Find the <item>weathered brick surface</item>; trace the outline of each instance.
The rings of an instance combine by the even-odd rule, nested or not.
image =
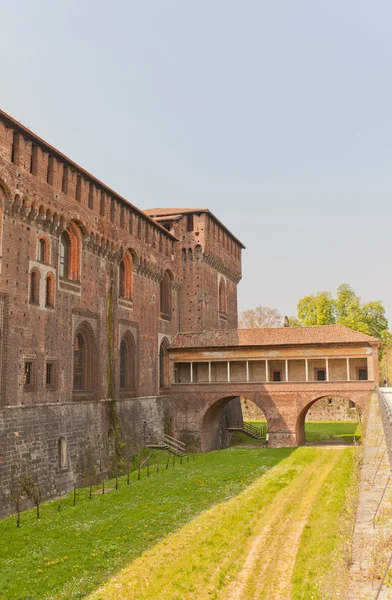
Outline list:
[[[40,482],[45,496],[55,495],[60,487],[69,490],[75,478],[80,484],[87,463],[105,474],[111,462],[110,433],[114,431],[133,452],[143,444],[144,436],[170,430],[172,416],[168,413],[165,389],[160,390],[159,371],[159,351],[162,340],[170,342],[180,330],[229,327],[237,325],[237,284],[241,276],[241,248],[221,225],[206,223],[206,216],[195,214],[193,231],[188,231],[185,217],[178,219],[171,233],[55,149],[0,111],[0,504],[0,516],[11,510],[12,486],[21,473],[28,473]],[[76,330],[84,322],[94,339],[93,389],[87,393],[73,392],[73,348]],[[119,392],[119,349],[122,336],[128,331],[134,337],[136,352],[136,385],[130,393]],[[80,260],[71,259],[72,282],[60,278],[60,237],[68,226],[76,232],[71,244],[80,245]],[[127,250],[133,258],[132,299],[119,298],[119,264]],[[166,270],[171,276],[171,319],[160,318],[160,284]],[[222,320],[218,313],[218,286],[221,277],[226,279],[228,292],[227,315]],[[40,300],[37,305],[30,302],[30,274],[33,268],[40,273]],[[60,473],[58,446],[59,437],[64,437],[68,443],[69,467]],[[45,277],[51,272],[55,280],[54,308],[45,306]],[[45,385],[45,364],[49,360],[55,362],[58,384],[52,390]],[[24,385],[24,361],[32,362],[34,367],[33,385],[27,390]],[[44,235],[50,249],[44,262],[39,261],[39,238]]]
[[[374,387],[374,382],[341,383],[324,382],[324,384],[316,383],[280,384],[222,383],[216,386],[206,384],[188,385],[179,385],[172,388],[169,401],[171,413],[174,415],[173,430],[178,437],[191,440],[194,445],[204,451],[216,449],[218,445],[220,422],[220,411],[234,398],[243,397],[252,402],[263,412],[268,423],[269,447],[294,446],[305,442],[304,421],[308,409],[320,398],[331,396],[351,399],[362,411]]]

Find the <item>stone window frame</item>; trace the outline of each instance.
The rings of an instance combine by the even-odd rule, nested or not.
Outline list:
[[[159,391],[167,390],[170,386],[170,373],[168,349],[170,345],[170,341],[165,334],[160,340],[159,349],[158,363],[159,383]]]
[[[23,358],[23,390],[28,392],[36,390],[37,386],[37,361],[36,357],[32,358],[27,356]],[[30,370],[30,379],[29,383],[26,383],[27,365],[31,365]]]
[[[134,259],[132,250],[127,250],[124,254],[123,258],[119,265],[119,291],[119,298],[122,300],[133,301],[133,269]]]
[[[48,237],[43,234],[39,234],[37,241],[37,261],[41,263],[48,264],[50,263],[50,242]],[[41,252],[43,247],[43,257],[42,259]]]
[[[56,391],[58,388],[58,361],[55,359],[46,359],[45,361],[44,378],[44,386],[46,390],[51,391]],[[48,365],[53,365],[52,379],[51,383],[47,383],[47,373],[48,375],[47,369]]]
[[[33,267],[30,272],[29,279],[29,303],[32,305],[39,306],[40,302],[40,283],[41,275],[39,270],[37,267]]]
[[[160,283],[160,318],[167,321],[171,321],[172,317],[172,283],[173,277],[170,271],[166,270],[163,275],[162,279]]]
[[[218,288],[218,313],[220,318],[226,320],[227,318],[227,283],[225,277],[219,277]]]
[[[96,389],[96,364],[97,348],[96,335],[88,319],[82,319],[75,330],[72,342],[72,375],[71,379],[72,391],[74,397],[87,396],[89,397],[95,393]],[[82,366],[82,376],[81,387],[75,387],[75,374],[74,370],[75,366],[75,342],[80,334],[85,346],[85,362]]]
[[[119,354],[118,385],[121,397],[123,396],[136,391],[137,387],[137,347],[135,338],[131,330],[126,329],[121,336],[119,347]],[[125,347],[127,353],[126,358],[127,359],[126,370],[124,374],[122,374],[122,352]],[[122,375],[124,378],[124,383],[122,386],[121,384]]]
[[[49,270],[45,277],[45,308],[55,308],[55,283],[56,281],[54,273]]]
[[[61,436],[58,441],[58,453],[59,469],[62,471],[67,470],[69,467],[68,452],[68,446],[66,438],[63,436]]]

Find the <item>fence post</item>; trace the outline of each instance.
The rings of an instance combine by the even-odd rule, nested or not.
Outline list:
[[[17,513],[17,520],[16,525],[18,529],[20,526],[20,502],[19,495],[16,501]]]
[[[375,598],[375,600],[378,600],[380,594],[386,577],[388,572],[391,565],[392,559],[392,552],[388,561],[387,566],[386,568],[378,589],[377,594]]]
[[[375,519],[377,515],[382,502],[384,496],[392,474],[390,474],[385,485],[382,495],[379,502],[373,518],[373,528],[375,528]]]

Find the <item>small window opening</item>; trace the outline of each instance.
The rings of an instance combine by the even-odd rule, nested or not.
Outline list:
[[[187,214],[187,219],[186,217],[187,225],[187,232],[192,232],[194,229],[194,218],[193,214]]]
[[[34,144],[33,144],[31,149],[30,168],[30,173],[34,175],[37,175],[37,167],[38,151],[38,147]]]
[[[27,389],[31,389],[33,388],[34,380],[34,363],[31,361],[25,361],[24,366],[24,388]]]
[[[53,307],[54,305],[54,279],[53,275],[49,274],[48,273],[46,280],[46,294],[45,303],[46,307]]]
[[[69,170],[67,165],[63,165],[62,185],[62,192],[66,194],[68,193],[68,176]]]
[[[59,467],[62,469],[67,468],[68,464],[67,442],[66,442],[65,438],[60,438],[58,442]]]
[[[319,381],[326,381],[326,370],[322,369],[318,370],[317,371],[316,376],[316,380]]]
[[[361,380],[367,380],[368,378],[367,369],[359,369],[358,374],[358,379]]]
[[[46,262],[47,257],[46,254],[46,243],[44,239],[42,237],[39,241],[39,256],[38,260],[41,262]]]
[[[56,366],[54,362],[47,362],[46,364],[45,383],[47,388],[55,389],[56,379]]]
[[[100,201],[100,215],[103,216],[105,215],[105,194],[102,190],[101,192]]]
[[[89,190],[88,203],[88,207],[92,209],[93,209],[94,205],[94,187],[93,183],[90,182],[89,185]]]
[[[47,183],[51,185],[53,185],[53,176],[54,160],[53,156],[48,155],[47,177]]]
[[[113,199],[111,199],[110,215],[110,219],[112,223],[115,221],[115,200]]]
[[[69,272],[69,256],[70,244],[68,234],[65,232],[62,233],[60,244],[60,276],[64,278],[68,278]]]
[[[76,200],[80,202],[81,200],[81,194],[82,178],[81,174],[77,174],[76,193]]]
[[[11,151],[11,162],[15,163],[17,162],[16,158],[19,139],[18,134],[17,132],[13,132],[12,146]]]
[[[30,278],[30,303],[35,304],[39,304],[39,276],[37,271],[33,270],[31,273]]]

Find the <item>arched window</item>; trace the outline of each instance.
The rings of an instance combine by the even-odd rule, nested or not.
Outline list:
[[[160,287],[160,308],[161,318],[168,320],[172,319],[171,318],[171,277],[169,271],[166,271],[161,282]]]
[[[65,439],[66,438],[61,437],[58,441],[58,447],[59,465],[60,469],[68,467],[68,462],[67,443]]]
[[[74,391],[93,391],[94,387],[94,337],[88,326],[82,326],[75,336],[73,351],[73,387]]]
[[[169,370],[168,351],[169,341],[165,337],[161,343],[160,347],[159,356],[159,384],[160,388],[167,388],[169,385]]]
[[[227,314],[227,304],[226,289],[226,285],[224,280],[223,277],[220,281],[219,286],[219,312],[222,316]]]
[[[120,344],[119,367],[119,385],[121,391],[129,390],[130,391],[135,389],[136,385],[136,358],[135,345],[133,336],[127,332],[124,336]]]
[[[133,262],[131,254],[127,251],[124,256],[124,257],[119,266],[119,293],[120,297],[127,299],[132,299],[133,268]]]
[[[55,285],[55,281],[54,277],[52,273],[48,273],[46,280],[45,301],[45,305],[48,307],[53,307],[54,305]]]
[[[69,236],[67,232],[63,232],[61,236],[60,245],[60,276],[64,278],[69,278],[69,269],[70,247],[70,240]]]
[[[60,244],[60,276],[75,281],[80,281],[80,273],[81,253],[82,241],[80,227],[73,221],[71,221],[61,237]]]
[[[31,271],[30,278],[30,303],[35,304],[39,304],[39,272],[35,269]]]
[[[48,242],[45,238],[41,237],[38,241],[38,260],[41,262],[49,262],[49,247]]]

